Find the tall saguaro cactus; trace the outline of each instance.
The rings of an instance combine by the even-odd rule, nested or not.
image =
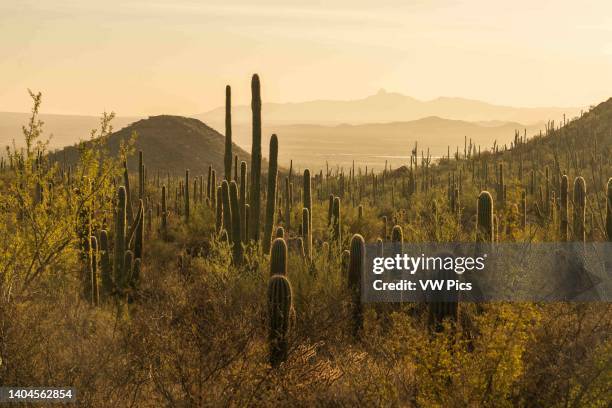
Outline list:
[[[309,228],[312,232],[312,204],[311,181],[311,174],[309,169],[305,169],[303,175],[303,208],[308,208],[309,220]]]
[[[269,362],[274,369],[286,360],[288,352],[288,342],[290,323],[290,315],[292,307],[292,289],[289,281],[284,275],[274,275],[269,279],[268,292],[269,337],[268,335],[269,347]]]
[[[118,190],[118,196],[116,214],[114,247],[114,254],[113,275],[115,282],[119,285],[125,282],[124,269],[124,255],[127,249],[126,236],[127,232],[126,221],[126,210],[127,198],[125,186],[120,186]]]
[[[365,242],[363,238],[360,234],[354,234],[351,240],[350,254],[348,274],[348,287],[352,295],[352,331],[355,338],[360,337],[363,327],[363,312],[361,300],[362,280],[365,268]]]
[[[225,140],[224,163],[224,175],[226,180],[231,180],[232,160],[232,135],[231,112],[231,89],[229,85],[226,85],[225,92]]]
[[[574,184],[573,198],[574,204],[574,217],[573,224],[574,240],[584,242],[586,238],[585,233],[586,200],[586,184],[584,178],[580,177],[576,177]]]
[[[223,229],[227,232],[230,244],[234,239],[232,236],[232,218],[230,198],[229,185],[228,180],[223,180],[221,186],[222,190],[223,222]]]
[[[491,195],[488,191],[482,191],[478,197],[477,206],[477,241],[482,242],[492,242],[494,238],[494,225],[493,216],[494,214],[493,199]]]
[[[264,253],[269,253],[274,224],[274,220],[276,201],[276,190],[278,167],[278,139],[275,133],[270,138],[269,162],[268,173],[267,196],[264,233],[263,249]]]
[[[565,242],[569,240],[569,233],[568,229],[569,217],[568,207],[569,187],[569,180],[567,175],[563,175],[561,179],[560,198],[560,222],[559,226],[560,230],[560,240]]]
[[[341,214],[340,197],[334,197],[332,216],[333,220],[333,230],[332,228],[333,239],[336,243],[339,249],[342,241],[341,238]]]
[[[259,241],[260,227],[261,185],[261,162],[262,158],[261,145],[261,107],[260,84],[258,75],[254,73],[251,83],[252,98],[251,102],[252,114],[252,141],[251,164],[251,180],[250,203],[250,231],[251,237],[255,242]]]
[[[304,247],[305,256],[309,261],[312,257],[312,232],[310,228],[310,216],[309,212],[307,208],[302,208],[302,232]]]
[[[230,192],[230,196],[232,223],[232,248],[234,264],[239,265],[242,263],[243,254],[241,230],[242,218],[238,195],[238,188],[235,181],[231,181],[229,185]]]
[[[239,200],[240,212],[241,222],[240,220],[241,230],[241,238],[243,243],[248,243],[247,220],[246,208],[247,204],[246,202],[247,180],[247,165],[245,161],[241,161],[240,166],[240,195]]]
[[[99,279],[98,276],[99,272],[98,265],[98,244],[97,240],[95,236],[91,236],[90,239],[90,279],[91,299],[91,303],[96,306],[99,304],[99,287],[98,283]]]

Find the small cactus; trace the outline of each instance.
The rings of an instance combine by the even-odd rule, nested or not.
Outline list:
[[[190,200],[189,179],[189,170],[185,170],[185,174],[184,193],[184,215],[185,219],[188,223],[189,220],[190,214]]]
[[[230,243],[233,242],[232,235],[232,216],[230,199],[229,184],[227,180],[223,180],[221,184],[222,196],[223,209],[222,224],[222,228],[227,232]]]
[[[285,276],[279,275],[274,275],[269,279],[268,291],[269,337],[268,335],[269,347],[269,362],[274,369],[287,359],[288,349],[288,341],[290,325],[290,315],[292,308],[292,290],[290,282]]]
[[[478,197],[477,206],[477,241],[482,242],[494,242],[494,220],[493,222],[494,215],[493,200],[491,194],[487,191],[482,191]]]

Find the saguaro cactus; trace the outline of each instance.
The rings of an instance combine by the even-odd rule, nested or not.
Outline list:
[[[231,236],[233,247],[232,245],[233,260],[234,264],[238,265],[242,264],[243,254],[241,231],[242,217],[240,210],[238,195],[238,188],[235,181],[231,181],[229,185],[230,193],[230,200],[232,232]]]
[[[340,202],[340,197],[335,197],[333,205],[333,215],[332,213],[333,221],[333,229],[332,231],[333,235],[333,239],[336,243],[339,248],[341,245],[341,225]]]
[[[247,227],[248,229],[246,214],[246,210],[247,202],[246,204],[247,178],[247,165],[245,161],[241,161],[240,168],[240,202],[241,230],[242,240],[244,243],[248,242],[248,238]]]
[[[285,180],[284,188],[285,192],[285,219],[284,221],[285,227],[289,232],[291,228],[291,208],[292,204],[290,194],[290,184],[289,177],[286,177]]]
[[[269,253],[274,224],[274,220],[276,201],[276,190],[278,166],[277,157],[278,159],[278,138],[274,133],[270,140],[269,162],[268,173],[267,198],[266,207],[266,213],[263,243],[263,249],[264,253]]]
[[[96,306],[99,304],[98,266],[98,245],[97,240],[95,236],[90,236],[90,255],[90,283],[91,299],[91,303]]]
[[[487,191],[482,191],[478,197],[477,206],[477,241],[482,242],[493,242],[494,236],[494,225],[493,217],[494,213],[493,200],[491,194]]]
[[[226,85],[225,92],[225,140],[224,163],[224,173],[225,179],[229,181],[231,180],[232,158],[232,136],[231,113],[231,89],[229,85]]]
[[[127,230],[126,229],[126,207],[127,201],[126,190],[124,186],[120,186],[118,190],[118,196],[116,214],[114,247],[114,259],[113,270],[114,280],[118,285],[124,282],[124,254],[127,248],[126,237]]]
[[[269,362],[274,369],[286,360],[288,352],[288,339],[290,324],[290,315],[292,307],[292,290],[290,282],[285,276],[279,275],[274,275],[269,279],[268,292],[269,335]]]
[[[270,275],[287,275],[287,246],[285,240],[282,238],[277,238],[273,241],[270,253]]]
[[[232,217],[230,199],[229,184],[227,180],[223,180],[221,185],[222,191],[223,213],[223,224],[222,228],[227,232],[230,243],[233,242],[232,233]]]
[[[100,263],[102,291],[106,297],[111,294],[113,290],[112,266],[110,258],[110,251],[108,239],[108,234],[106,230],[100,230]]]
[[[308,260],[312,259],[312,233],[310,227],[310,217],[308,208],[302,208],[302,234],[303,238],[305,255]]]
[[[188,168],[185,172],[184,194],[184,212],[185,220],[189,222],[190,210],[190,205],[189,176],[189,172]]]
[[[261,161],[262,157],[261,148],[261,107],[260,84],[258,75],[254,74],[251,81],[252,99],[251,103],[252,113],[252,142],[251,165],[251,180],[250,203],[250,226],[249,228],[252,239],[257,242],[259,239],[259,232],[261,196]]]
[[[365,268],[365,241],[361,235],[356,234],[351,238],[350,256],[348,274],[348,287],[352,295],[352,326],[353,336],[356,338],[360,337],[363,327],[363,312],[361,300],[362,280]]]
[[[560,198],[560,222],[559,226],[560,230],[560,240],[565,242],[569,240],[569,235],[568,226],[569,222],[568,201],[569,180],[567,175],[563,175],[561,179]]]
[[[574,218],[573,223],[574,241],[585,241],[586,237],[585,235],[586,229],[585,230],[586,202],[586,184],[584,178],[580,177],[576,177],[574,184],[573,198],[574,204]]]
[[[223,228],[223,198],[222,187],[217,185],[216,190],[216,229],[217,233],[221,232]]]
[[[311,182],[311,174],[309,169],[305,169],[303,175],[303,208],[307,208],[309,216],[309,227],[312,232],[312,205]]]

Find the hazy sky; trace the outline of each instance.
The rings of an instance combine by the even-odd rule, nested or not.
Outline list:
[[[44,92],[43,112],[95,114],[112,110],[123,116],[165,113],[194,114],[222,105],[225,83],[232,84],[235,103],[248,103],[251,73],[260,73],[264,101],[299,101],[315,99],[355,99],[371,94],[382,88],[424,99],[440,96],[460,96],[502,104],[522,106],[587,106],[612,96],[612,1],[540,0],[490,1],[416,0],[330,0],[326,1],[252,0],[144,0],[140,1],[38,0],[0,0],[0,111],[28,111],[27,87]]]

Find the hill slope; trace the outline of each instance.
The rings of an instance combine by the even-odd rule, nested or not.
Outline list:
[[[142,150],[147,168],[179,175],[186,169],[190,169],[193,175],[205,174],[210,164],[219,172],[223,170],[224,136],[196,119],[177,116],[161,115],[140,120],[110,135],[107,145],[111,154],[115,155],[119,152],[120,142],[128,139],[134,131],[138,134],[135,144],[136,151]],[[56,157],[61,158],[66,157],[67,162],[75,162],[78,156],[78,151],[76,147],[70,146],[56,153]],[[250,161],[249,154],[233,143],[233,153],[238,155],[240,160]],[[135,160],[129,160],[130,169],[135,170]]]
[[[320,100],[295,103],[264,103],[262,110],[265,123],[283,124],[298,123],[334,125],[345,123],[356,124],[401,121],[409,121],[434,116],[457,120],[472,121],[485,121],[494,120],[530,123],[561,119],[564,113],[568,118],[579,114],[581,108],[544,107],[540,108],[524,108],[495,105],[484,102],[460,98],[441,97],[426,102],[398,93],[389,93],[382,90],[376,94],[362,99],[342,101],[336,100]],[[214,126],[224,123],[224,108],[220,107],[208,112],[194,116]],[[236,124],[250,122],[251,112],[250,106],[233,106],[233,120]]]

